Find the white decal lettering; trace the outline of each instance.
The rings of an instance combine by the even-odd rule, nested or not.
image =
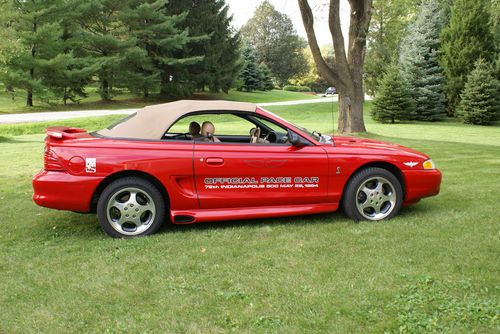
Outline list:
[[[96,158],[87,158],[85,159],[86,163],[86,172],[89,173],[96,173]]]

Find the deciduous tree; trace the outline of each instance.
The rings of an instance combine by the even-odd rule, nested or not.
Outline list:
[[[241,33],[248,43],[254,46],[258,64],[264,62],[269,68],[280,86],[284,85],[294,76],[307,73],[308,68],[308,64],[303,54],[302,50],[306,45],[305,41],[298,36],[290,18],[284,14],[276,10],[273,5],[266,0],[256,9],[254,15],[241,29]]]
[[[364,91],[363,86],[363,70],[366,42],[372,11],[372,0],[349,0],[350,8],[350,19],[347,49],[341,29],[340,14],[340,0],[330,0],[329,7],[329,26],[332,37],[334,52],[334,61],[333,66],[328,65],[322,55],[318,45],[314,29],[314,16],[307,0],[298,0],[308,40],[318,71],[332,86],[336,86],[339,92],[339,112],[338,131],[342,133],[357,132],[366,132],[363,116]]]

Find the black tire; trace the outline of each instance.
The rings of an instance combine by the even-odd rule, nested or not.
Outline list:
[[[104,231],[110,236],[116,238],[124,238],[151,235],[158,231],[166,219],[166,200],[156,186],[149,181],[139,177],[124,177],[109,184],[104,190],[99,198],[97,208],[97,214],[99,222]],[[126,213],[131,220],[137,221],[140,223],[126,222],[120,224],[121,218]],[[116,201],[121,194],[126,198],[127,194],[129,199],[123,203]],[[121,204],[124,209],[107,208],[114,203]],[[137,195],[133,196],[135,202],[131,201],[133,192],[135,195],[135,190],[138,190]],[[117,211],[118,218],[110,216]],[[141,223],[143,218],[141,215],[146,216],[145,223]],[[140,217],[137,219],[135,214]],[[136,231],[133,231],[135,225]],[[141,210],[139,213],[134,212]],[[133,203],[136,203],[135,207]]]
[[[390,219],[399,213],[402,205],[404,195],[401,183],[395,175],[383,168],[369,167],[359,171],[350,179],[345,188],[342,203],[342,207],[346,215],[355,221],[367,220],[374,221]],[[360,188],[365,185],[371,186],[372,183],[376,186],[373,189],[367,187],[369,194],[368,194]],[[377,193],[376,185],[380,183],[383,190]],[[377,207],[380,212],[376,212]],[[369,207],[362,208],[365,205]]]

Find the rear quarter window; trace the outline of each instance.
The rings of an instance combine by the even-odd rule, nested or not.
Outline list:
[[[249,130],[256,126],[247,120],[232,114],[209,114],[198,114],[185,117],[179,120],[169,128],[168,133],[188,133],[189,124],[194,121],[201,125],[206,121],[209,121],[213,123],[216,129],[215,134],[222,135],[249,135]]]

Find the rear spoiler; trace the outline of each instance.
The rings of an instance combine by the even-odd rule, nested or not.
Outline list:
[[[52,127],[46,128],[45,133],[46,131],[47,136],[57,139],[72,139],[78,137],[74,134],[85,132],[86,132],[86,130],[78,128],[67,127],[63,126],[54,126],[56,127]]]

